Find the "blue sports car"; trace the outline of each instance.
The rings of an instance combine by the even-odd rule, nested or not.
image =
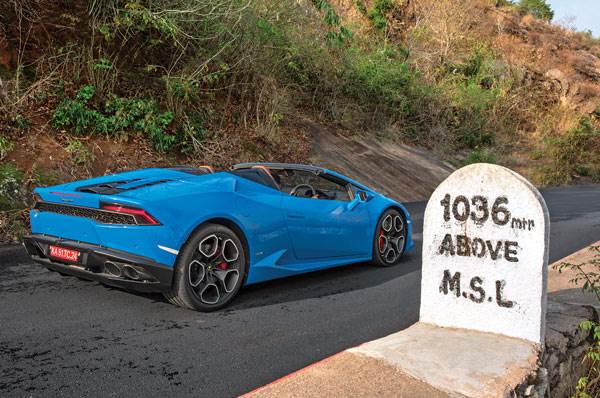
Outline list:
[[[196,168],[188,167],[156,168],[126,172],[44,188],[35,188],[35,203],[30,213],[32,234],[24,239],[24,244],[32,259],[53,271],[139,291],[163,293],[170,302],[180,306],[202,311],[212,311],[223,307],[233,299],[243,285],[359,262],[371,262],[384,267],[397,264],[403,254],[412,248],[410,216],[404,206],[340,174],[316,166],[274,163],[246,163],[237,165],[228,171],[216,172],[209,166]]]

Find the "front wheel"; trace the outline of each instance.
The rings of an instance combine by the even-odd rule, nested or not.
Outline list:
[[[216,224],[207,224],[196,231],[184,246],[177,260],[172,290],[164,295],[170,303],[177,305],[204,312],[208,312],[220,309],[226,305],[236,296],[242,285],[246,271],[246,259],[241,240],[234,231],[222,225]]]
[[[406,219],[403,213],[396,209],[392,208],[385,211],[380,218],[377,224],[373,245],[373,264],[380,266],[392,266],[399,263],[405,249],[407,234]]]

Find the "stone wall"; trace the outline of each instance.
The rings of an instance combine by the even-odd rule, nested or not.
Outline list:
[[[599,320],[599,311],[591,306],[575,304],[569,304],[552,301],[548,301],[547,324],[545,338],[545,349],[540,358],[541,366],[536,374],[531,375],[527,381],[519,386],[513,393],[513,397],[544,398],[562,398],[570,397],[578,380],[587,370],[584,358],[586,352],[592,343],[590,333],[582,330],[579,326],[583,320]]]

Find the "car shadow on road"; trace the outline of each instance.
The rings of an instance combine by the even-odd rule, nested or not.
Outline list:
[[[367,263],[359,263],[275,280],[259,283],[244,287],[230,305],[219,311],[228,312],[295,301],[319,298],[332,295],[374,287],[411,273],[420,270],[420,256],[416,255],[420,250],[414,250],[410,253],[405,255],[403,259],[398,265],[390,267],[380,267]],[[136,295],[160,302],[167,302],[161,294],[153,294],[130,292]],[[121,289],[106,286],[107,289]]]
[[[242,289],[238,297],[225,309],[231,311],[309,299],[321,298],[327,296],[374,287],[419,270],[421,265],[414,255],[407,255],[401,263],[392,267],[378,267],[368,263],[361,263],[270,281],[248,286]]]

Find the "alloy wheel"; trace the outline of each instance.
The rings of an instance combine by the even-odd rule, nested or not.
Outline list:
[[[404,222],[401,216],[397,214],[387,214],[383,220],[382,220],[378,238],[378,247],[381,257],[385,263],[390,264],[395,263],[404,250],[405,240],[405,227]]]
[[[193,259],[188,266],[188,282],[195,296],[203,303],[209,305],[215,305],[225,300],[235,289],[239,281],[241,268],[240,249],[236,243],[227,235],[219,233],[215,233],[207,236],[200,241],[197,249],[194,254]]]

